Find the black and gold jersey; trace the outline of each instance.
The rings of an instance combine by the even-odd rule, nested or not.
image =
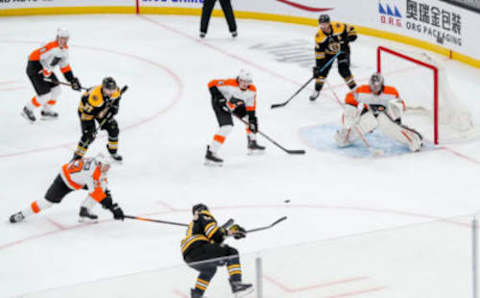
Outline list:
[[[82,96],[78,110],[80,120],[85,121],[96,119],[100,120],[105,117],[109,109],[113,107],[118,110],[119,103],[121,96],[120,89],[119,91],[118,87],[111,97],[106,96],[102,91],[102,86],[100,85],[87,90]]]
[[[326,33],[320,29],[317,33],[315,37],[315,51],[317,60],[322,59],[326,59],[327,56],[336,55],[341,49],[343,53],[344,52],[349,51],[349,47],[348,43],[353,41],[357,39],[357,34],[354,27],[343,23],[333,22],[330,25],[330,33]]]
[[[204,210],[198,213],[198,217],[193,219],[190,223],[185,237],[181,242],[181,249],[183,256],[187,255],[190,251],[199,246],[203,244],[210,243],[222,243],[227,233],[223,227],[217,225],[216,221],[209,211]]]

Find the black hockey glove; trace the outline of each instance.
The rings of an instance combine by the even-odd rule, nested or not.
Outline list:
[[[249,128],[253,133],[257,133],[258,131],[258,120],[256,116],[249,116]]]
[[[321,71],[320,73],[321,68],[317,66],[314,66],[313,69],[313,77],[317,78],[318,77],[321,75]]]
[[[235,108],[233,112],[237,117],[241,118],[245,117],[247,113],[246,108],[244,103],[240,104]]]
[[[81,90],[81,85],[77,77],[73,77],[70,82],[71,84],[72,89],[77,91]]]
[[[233,224],[228,230],[230,236],[231,234],[235,239],[239,240],[237,239],[245,238],[247,233],[245,229],[237,224]]]
[[[113,214],[114,219],[117,220],[124,220],[124,215],[123,211],[119,206],[117,203],[114,203],[110,209],[109,209]]]

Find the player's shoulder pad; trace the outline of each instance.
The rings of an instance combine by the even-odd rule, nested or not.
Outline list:
[[[397,97],[399,96],[399,94],[396,88],[392,86],[384,86],[384,93],[386,94],[393,95]]]
[[[333,29],[333,34],[336,35],[343,33],[346,27],[347,26],[343,23],[337,22],[332,22],[331,25]]]
[[[325,34],[321,29],[319,29],[315,37],[315,41],[316,43],[320,43],[324,42],[327,36]]]
[[[361,85],[359,86],[355,89],[356,94],[357,93],[371,93],[370,86],[368,85]]]
[[[248,90],[255,92],[257,91],[256,86],[254,84],[250,84],[248,88]]]
[[[118,87],[117,89],[113,94],[111,97],[111,99],[118,99],[121,95],[120,90]]]
[[[205,220],[210,221],[215,221],[215,219],[212,214],[208,211],[206,210],[202,210],[204,211],[199,212],[199,217],[200,217]]]
[[[102,86],[97,86],[91,91],[88,99],[88,103],[92,106],[94,107],[98,107],[102,105],[104,103],[103,96],[101,90]]]

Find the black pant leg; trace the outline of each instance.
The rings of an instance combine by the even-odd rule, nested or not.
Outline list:
[[[224,110],[216,104],[215,105],[215,100],[212,96],[211,103],[212,101],[212,107],[215,113],[219,126],[232,125],[233,127],[233,120],[232,115]]]
[[[326,79],[328,75],[333,64],[334,63],[330,63],[328,66],[323,69],[315,79],[315,90],[319,91],[322,89]],[[332,55],[326,55],[325,59],[315,61],[318,68],[323,68],[325,64],[329,62],[333,57]]]
[[[220,4],[224,13],[228,24],[229,30],[230,32],[234,32],[237,31],[237,27],[235,17],[233,11],[232,5],[231,4],[231,0],[220,0]]]
[[[50,83],[45,81],[44,80],[43,74],[41,72],[43,68],[39,62],[37,61],[28,61],[26,72],[32,84],[37,95],[39,96],[43,95],[48,94],[55,85],[55,84]]]
[[[45,199],[50,202],[55,203],[60,203],[65,196],[72,191],[65,183],[59,174],[57,176],[47,191],[45,195]]]
[[[201,21],[200,26],[200,32],[207,33],[209,23],[212,11],[214,7],[216,0],[205,0],[202,9]]]
[[[102,126],[102,130],[107,130],[108,136],[108,141],[107,148],[110,153],[114,154],[117,152],[118,148],[118,143],[119,129],[118,124],[116,120],[112,118],[111,120],[107,121],[103,127]]]

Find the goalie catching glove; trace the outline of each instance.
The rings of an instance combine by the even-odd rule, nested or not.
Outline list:
[[[238,240],[238,239],[245,238],[247,233],[247,231],[242,227],[237,224],[235,224],[228,228],[228,233],[229,237],[230,235],[234,237],[234,238]]]

